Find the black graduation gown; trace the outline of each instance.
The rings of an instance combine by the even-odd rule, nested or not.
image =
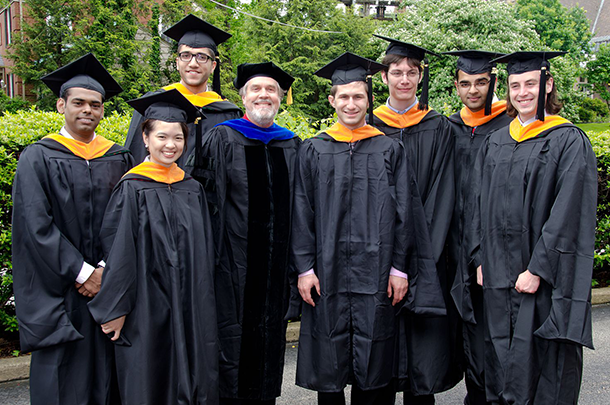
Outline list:
[[[445,244],[454,206],[453,143],[451,128],[446,117],[431,109],[418,124],[404,128],[392,127],[375,115],[373,125],[390,137],[401,140],[404,144],[408,161],[414,170],[430,233],[430,239],[436,264],[438,277],[447,310],[446,316],[424,318],[407,313],[401,327],[407,336],[406,351],[401,352],[401,361],[408,362],[409,378],[398,383],[398,390],[410,391],[415,395],[426,395],[444,391],[451,388],[461,380],[463,373],[461,326],[458,314],[450,294],[451,287],[454,279],[455,269],[447,266],[447,252]]]
[[[395,362],[398,345],[397,313],[403,308],[424,314],[442,314],[444,310],[434,273],[434,264],[430,245],[424,246],[429,238],[414,178],[405,159],[405,153],[401,143],[382,134],[351,143],[337,141],[324,132],[313,138],[306,140],[299,151],[293,218],[293,232],[291,246],[294,271],[300,274],[313,268],[320,282],[321,297],[314,293],[315,307],[303,303],[296,381],[297,385],[321,392],[339,392],[348,384],[355,384],[364,391],[387,386],[405,369]],[[391,266],[409,274],[409,288],[405,299],[393,307],[387,293]]]
[[[295,158],[301,140],[297,137],[286,140],[273,140],[266,144],[257,140],[247,138],[239,132],[227,126],[217,126],[204,136],[203,145],[204,169],[199,171],[198,179],[203,181],[212,216],[217,254],[215,280],[220,348],[220,398],[232,398],[270,400],[280,396],[284,361],[286,323],[284,319],[288,300],[287,270],[291,207],[293,193]]]
[[[242,117],[242,112],[236,105],[226,100],[214,102],[200,108],[201,112],[205,115],[205,119],[199,121],[200,129],[202,136],[216,125],[227,120],[238,118]],[[134,110],[125,142],[125,146],[129,149],[137,163],[142,162],[148,154],[144,146],[142,135],[141,125],[144,121],[144,117]],[[185,168],[189,156],[194,153],[196,140],[195,134],[196,128],[194,123],[188,123],[189,133],[187,140],[186,150],[176,163],[182,168]],[[154,92],[150,92],[145,95],[158,93],[166,90],[160,89]]]
[[[108,205],[100,236],[107,259],[100,292],[89,304],[89,310],[99,325],[125,315],[125,323],[115,349],[119,388],[123,404],[165,405],[170,404],[218,404],[218,353],[213,276],[213,253],[212,230],[205,196],[201,185],[189,176],[178,182],[166,184],[136,173],[128,173],[117,186]]]
[[[13,206],[12,241],[14,289],[22,352],[33,351],[30,371],[31,404],[59,405],[84,404],[109,404],[111,377],[113,366],[112,346],[88,312],[87,303],[91,300],[79,294],[74,284],[84,261],[94,266],[104,257],[98,237],[104,212],[114,186],[132,165],[132,157],[124,147],[115,144],[102,156],[88,161],[74,154],[65,146],[50,138],[45,138],[25,148],[20,157],[13,185]]]
[[[483,299],[482,289],[476,282],[476,270],[471,264],[467,233],[471,230],[470,222],[472,204],[469,203],[472,191],[474,162],[481,144],[489,133],[500,128],[507,126],[512,119],[505,111],[483,124],[473,127],[466,125],[459,112],[448,118],[451,125],[455,143],[454,156],[454,167],[456,198],[452,222],[448,237],[450,261],[449,267],[457,269],[451,292],[453,299],[463,321],[463,329],[465,364],[467,381],[474,384],[480,391],[484,391],[484,354]]]
[[[482,144],[475,166],[476,208],[473,224],[480,246],[474,250],[475,265],[482,264],[486,339],[485,379],[487,399],[497,401],[499,396],[510,404],[577,404],[582,368],[582,345],[592,348],[590,292],[593,260],[597,186],[596,158],[586,135],[572,124],[563,124],[540,133],[537,137],[518,143],[510,135],[508,126],[493,133]],[[518,275],[527,269],[542,278],[536,294],[520,294],[514,288]]]

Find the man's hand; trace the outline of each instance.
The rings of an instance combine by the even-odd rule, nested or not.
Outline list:
[[[408,279],[396,276],[389,276],[389,281],[387,291],[388,298],[392,298],[392,294],[393,296],[392,305],[394,306],[398,303],[403,299],[407,292],[409,283],[408,284]]]
[[[308,275],[298,278],[298,289],[303,301],[312,306],[315,307],[315,304],[311,295],[311,290],[314,286],[319,296],[320,294],[320,287],[319,280],[315,274]]]
[[[483,286],[483,278],[482,269],[482,265],[479,265],[476,270],[477,284],[481,286]]]
[[[104,269],[103,267],[97,267],[93,272],[89,278],[83,284],[75,283],[75,286],[78,290],[78,292],[87,297],[94,297],[99,291],[101,287],[102,274]]]
[[[124,325],[126,315],[120,317],[101,325],[102,330],[104,334],[108,334],[114,332],[114,334],[111,338],[112,341],[116,341],[120,337],[120,333]]]
[[[520,293],[526,293],[531,294],[535,294],[540,284],[540,277],[532,274],[527,270],[519,274],[517,281],[515,285],[515,289]]]

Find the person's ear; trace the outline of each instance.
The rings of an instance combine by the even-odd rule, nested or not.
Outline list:
[[[57,111],[61,114],[64,114],[65,112],[66,100],[65,100],[62,98],[58,98],[56,104]]]

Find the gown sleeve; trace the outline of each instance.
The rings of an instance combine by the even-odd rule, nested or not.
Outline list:
[[[310,141],[306,141],[299,147],[296,163],[295,185],[292,215],[292,224],[290,250],[290,261],[289,278],[291,287],[289,307],[285,319],[297,319],[301,312],[302,301],[297,287],[298,275],[315,268],[316,256],[315,211],[314,190],[315,174],[312,170],[311,162],[315,157],[315,149]]]
[[[36,146],[25,149],[19,160],[13,186],[12,249],[14,288],[22,351],[27,352],[67,342],[83,339],[82,335],[74,328],[66,312],[65,299],[68,289],[74,288],[75,280],[84,262],[83,256],[61,231],[55,223],[49,195],[50,191],[49,182],[58,180],[48,178],[45,167],[45,157]]]
[[[100,235],[103,251],[106,258],[106,265],[102,278],[102,283],[100,291],[88,305],[90,313],[98,324],[103,324],[124,315],[128,315],[134,308],[137,292],[137,270],[138,266],[137,249],[138,215],[136,192],[127,181],[122,181],[114,191],[106,210]]]
[[[591,283],[595,237],[597,186],[596,158],[587,137],[579,133],[568,138],[558,158],[555,185],[552,196],[547,197],[552,200],[551,212],[542,228],[542,233],[535,246],[528,267],[531,273],[540,276],[552,287],[552,305],[549,317],[535,333],[538,337],[546,339],[571,342],[593,348],[591,318]],[[580,132],[575,128],[567,130]],[[549,200],[543,196],[542,200]]]
[[[225,219],[223,215],[227,192],[228,183],[227,171],[230,171],[229,163],[225,157],[226,153],[225,143],[227,136],[225,127],[214,127],[203,136],[202,143],[202,167],[193,168],[194,160],[194,155],[190,156],[187,165],[187,171],[191,170],[191,175],[203,185],[212,223],[213,237],[217,247],[219,246],[222,238],[221,231],[223,229]],[[220,254],[217,250],[216,255],[217,261],[220,257]]]
[[[144,122],[144,118],[141,114],[136,111],[134,111],[129,127],[124,146],[129,150],[134,159],[138,164],[141,163],[148,154],[146,150],[143,142],[142,133],[142,123]]]
[[[436,270],[436,262],[433,252],[429,230],[424,208],[419,191],[415,174],[405,159],[404,166],[401,170],[404,190],[397,194],[404,192],[404,201],[402,209],[405,211],[404,218],[406,237],[404,243],[404,249],[395,244],[395,254],[398,247],[400,254],[404,250],[405,258],[404,265],[409,278],[409,286],[406,297],[399,311],[407,310],[417,315],[430,316],[441,316],[446,314],[446,309]],[[406,153],[402,156],[406,159]]]
[[[448,120],[444,117],[441,117],[442,121],[437,130],[436,135],[438,147],[432,159],[433,176],[431,180],[431,185],[428,190],[424,205],[426,217],[429,223],[430,231],[430,235],[434,258],[437,263],[440,259],[444,248],[447,235],[453,213],[455,197],[455,189],[453,169],[454,168],[453,157],[454,140]]]

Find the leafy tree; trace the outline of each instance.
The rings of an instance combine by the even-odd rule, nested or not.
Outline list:
[[[50,0],[31,0],[26,3],[28,18],[24,20],[21,33],[17,33],[9,50],[9,58],[15,62],[14,72],[28,83],[33,84],[40,109],[54,110],[55,98],[40,80],[42,76],[66,64],[88,52],[93,52],[109,70],[126,91],[106,105],[108,110],[126,108],[125,100],[138,96],[150,86],[148,66],[137,62],[143,59],[135,36],[138,26],[134,13],[136,9],[133,0],[92,0],[88,2],[82,2],[78,0],[65,0],[61,2]]]
[[[315,76],[314,72],[344,52],[348,51],[374,59],[379,55],[379,46],[372,43],[372,37],[377,21],[355,15],[351,10],[338,9],[336,0],[284,0],[280,1],[262,0],[254,0],[248,5],[244,5],[245,11],[270,20],[305,28],[323,31],[335,31],[336,33],[310,31],[272,23],[245,16],[240,31],[232,31],[236,38],[233,44],[232,55],[234,64],[273,61],[296,78],[293,88],[294,104],[289,108],[316,119],[329,117],[332,113],[332,109],[327,100],[330,87],[329,81]]]
[[[592,60],[587,63],[587,73],[586,73],[588,80],[593,86],[594,91],[610,106],[610,45],[606,44],[602,44]]]
[[[573,7],[569,9],[562,5],[559,0],[518,0],[516,4],[518,14],[522,20],[532,20],[535,24],[535,29],[538,33],[543,43],[551,49],[565,51],[580,57],[585,56],[590,50],[590,42],[592,35],[590,32],[590,24],[586,16],[584,9],[579,7]]]
[[[514,8],[511,4],[495,1],[461,0],[452,0],[441,2],[433,0],[406,0],[405,11],[399,14],[393,23],[378,30],[380,34],[418,45],[437,53],[455,50],[475,49],[507,53],[519,50],[539,49],[541,45],[538,35],[534,30],[533,23],[515,20]],[[453,113],[461,108],[461,102],[455,93],[454,80],[456,58],[428,56],[430,67],[430,103],[435,109],[446,114]],[[506,87],[506,74],[501,68],[498,83],[498,95],[503,97]]]
[[[507,2],[470,0],[451,0],[440,2],[433,0],[408,0],[403,3],[406,7],[404,12],[399,14],[393,24],[385,26],[378,30],[379,33],[419,45],[437,53],[452,50],[475,49],[507,53],[523,50],[539,50],[546,49],[535,29],[534,21],[519,19],[514,5]],[[431,71],[430,100],[432,106],[441,112],[449,114],[459,110],[461,103],[454,90],[455,58],[429,56]],[[564,102],[564,109],[561,114],[572,120],[577,120],[578,115],[577,111],[582,95],[573,87],[581,70],[576,62],[569,58],[557,58],[552,61],[552,72],[556,82],[560,96]],[[499,65],[498,97],[506,97],[506,73],[504,67]]]

